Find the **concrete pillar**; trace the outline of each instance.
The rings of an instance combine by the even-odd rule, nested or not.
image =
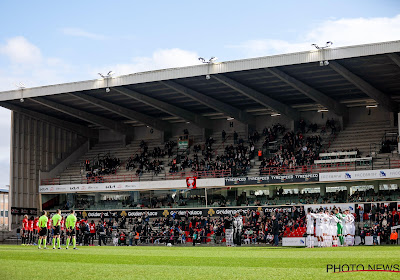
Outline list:
[[[379,191],[379,184],[380,186],[379,182],[373,182],[374,190],[375,193],[378,193]]]
[[[290,130],[296,132],[297,126],[297,124],[295,120],[291,120],[290,123]]]
[[[351,195],[351,185],[347,185],[347,196]]]
[[[274,186],[268,186],[269,192],[269,196],[270,198],[274,198],[276,194],[276,188],[278,187]]]
[[[96,204],[100,202],[101,197],[100,193],[95,193],[95,202]]]
[[[399,112],[397,116],[398,120],[398,124],[399,136],[400,134],[400,114]],[[400,140],[398,143],[398,152],[400,155]]]
[[[320,184],[320,194],[323,198],[326,194],[326,185],[324,184]]]
[[[74,205],[74,194],[72,193],[68,193],[66,197],[67,202],[69,202],[70,207]]]

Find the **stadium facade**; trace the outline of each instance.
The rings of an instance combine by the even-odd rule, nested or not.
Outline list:
[[[245,200],[255,200],[257,195],[274,197],[280,188],[293,194],[305,191],[326,193],[344,189],[348,194],[366,187],[375,190],[397,190],[400,179],[400,162],[397,154],[398,106],[400,87],[400,41],[315,50],[304,52],[160,70],[115,77],[106,76],[101,79],[33,88],[24,88],[0,93],[0,106],[12,110],[11,137],[10,200],[11,226],[19,223],[23,213],[34,214],[43,207],[50,209],[68,204],[79,209],[78,201],[85,200],[93,210],[110,209],[121,209],[121,201],[130,201],[122,209],[129,210],[138,206],[138,202],[171,197],[190,199],[192,209],[211,208],[219,196],[236,198],[244,193]],[[323,147],[327,154],[311,165],[286,168],[259,168],[261,160],[253,159],[246,176],[234,174],[231,170],[168,172],[168,160],[189,155],[193,146],[213,137],[215,150],[223,153],[228,144],[235,144],[234,133],[247,142],[248,135],[279,123],[288,130],[296,131],[301,129],[301,119],[308,124],[317,124],[319,132],[328,119],[334,121],[339,132],[329,130],[323,133]],[[123,166],[131,155],[138,153],[142,140],[149,144],[149,150],[170,141],[177,141],[179,145],[174,148],[172,157],[164,160],[164,170],[155,174],[138,174],[125,170],[89,181],[82,166],[85,160],[93,162],[104,156],[119,156]],[[261,150],[262,154],[279,149],[280,141],[271,141],[266,148],[256,143],[256,151]],[[186,177],[197,177],[197,189],[188,189]],[[229,135],[225,141],[220,140],[223,129]],[[241,207],[236,200],[236,204],[225,205],[221,208]],[[359,139],[345,137],[359,132]],[[383,142],[387,143],[389,151],[381,149]]]

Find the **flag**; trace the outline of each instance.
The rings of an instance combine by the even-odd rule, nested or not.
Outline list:
[[[190,189],[196,189],[196,181],[197,177],[188,177],[186,178],[187,188]]]

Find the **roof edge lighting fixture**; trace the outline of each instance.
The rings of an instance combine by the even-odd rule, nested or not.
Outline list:
[[[202,57],[199,57],[198,60],[205,64],[209,65],[210,67],[210,65],[215,63],[215,61],[219,58],[215,57],[211,57],[208,61]],[[204,77],[208,80],[212,79],[211,78],[210,74],[208,74]]]
[[[108,85],[109,78],[110,80],[115,73],[112,70],[110,71],[105,75],[101,73],[98,73],[102,78],[106,80],[106,88],[105,90],[108,94],[110,91],[110,89]]]
[[[321,47],[316,44],[310,44],[313,46],[318,50],[321,50],[322,51],[332,46],[333,44],[333,42],[331,41],[327,41],[325,45],[326,46]],[[329,61],[324,59],[324,53],[322,53],[322,59],[319,63],[320,66],[325,66],[329,65]]]
[[[228,117],[227,120],[228,121],[234,120],[234,118],[232,117]]]
[[[271,117],[281,116],[281,114],[279,113],[273,113],[275,114],[271,114]]]
[[[374,105],[366,105],[366,108],[376,108],[379,106],[376,104]]]
[[[21,90],[21,95],[20,102],[23,103],[24,101],[23,95],[23,91],[26,87],[21,81],[19,84],[15,84],[16,87]]]
[[[320,112],[327,112],[330,110],[326,109],[320,109],[316,112],[322,113]]]
[[[202,57],[199,57],[198,60],[200,60],[202,63],[207,64],[211,64],[215,62],[218,58],[216,57],[211,57],[208,61]]]

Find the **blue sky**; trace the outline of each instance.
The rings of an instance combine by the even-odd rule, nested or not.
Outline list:
[[[1,18],[0,47],[0,91],[14,89],[16,84],[22,81],[27,87],[97,78],[97,73],[112,70],[118,75],[156,69],[197,64],[199,56],[207,57],[216,56],[222,61],[306,50],[311,48],[310,43],[323,43],[329,40],[333,41],[333,47],[400,39],[400,1],[393,0],[367,1],[213,1],[63,1],[0,1]],[[0,186],[9,183],[9,111],[0,108],[0,129],[4,137],[0,141]]]

